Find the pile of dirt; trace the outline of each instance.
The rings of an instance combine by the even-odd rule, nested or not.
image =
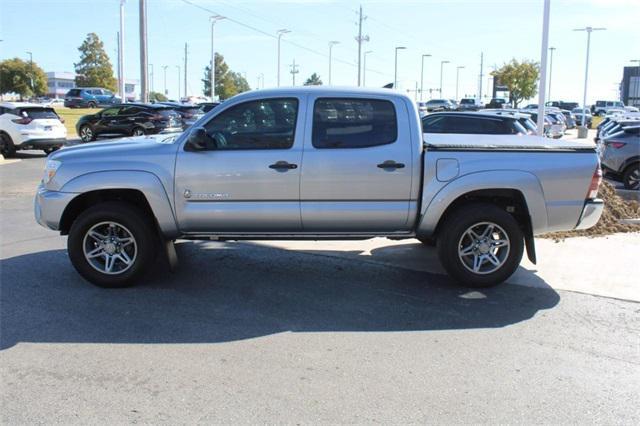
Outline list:
[[[547,238],[559,241],[567,238],[579,236],[588,236],[592,237],[612,234],[617,233],[640,232],[640,225],[626,224],[620,223],[619,219],[635,219],[640,218],[640,204],[635,201],[626,201],[617,195],[614,187],[607,182],[603,182],[599,190],[599,197],[603,199],[605,204],[603,213],[598,223],[592,228],[585,230],[581,230],[549,233],[538,236],[540,238]]]

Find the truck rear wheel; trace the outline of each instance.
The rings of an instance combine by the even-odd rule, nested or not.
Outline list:
[[[446,271],[460,284],[471,287],[486,287],[498,284],[508,279],[516,270],[522,258],[524,245],[523,234],[515,218],[504,210],[495,205],[478,203],[460,208],[448,217],[443,225],[438,238],[437,245],[439,258]]]
[[[147,271],[155,256],[157,238],[154,234],[152,227],[142,211],[129,204],[120,202],[105,202],[94,206],[80,214],[71,227],[68,239],[68,251],[71,262],[80,275],[97,286],[108,288],[115,288],[131,286]]]

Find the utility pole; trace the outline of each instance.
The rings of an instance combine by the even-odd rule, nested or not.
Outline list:
[[[122,81],[122,77],[120,63],[121,63],[120,36],[120,32],[118,31],[116,35],[116,45],[117,47],[115,51],[116,51],[117,61],[117,74],[118,90],[118,94],[123,100],[124,98],[121,93],[120,90],[120,82]]]
[[[277,87],[280,87],[280,74],[281,68],[280,64],[281,52],[281,39],[283,35],[291,32],[290,30],[286,29],[281,29],[276,32],[277,36]]]
[[[362,6],[360,5],[359,9],[358,32],[358,36],[355,38],[358,43],[358,66],[357,85],[361,87],[361,72],[362,70],[361,65],[362,53],[361,55],[362,49],[362,43],[370,40],[369,36],[367,35],[363,37],[362,34],[362,23],[367,17],[363,15],[362,10]]]
[[[292,65],[290,65],[291,69],[290,72],[292,75],[292,85],[295,86],[295,75],[299,73],[298,66],[295,62],[295,60],[294,58]]]
[[[590,43],[591,33],[594,31],[602,31],[607,29],[605,28],[600,28],[586,27],[581,29],[574,29],[574,31],[583,31],[587,32],[587,46],[586,55],[585,78],[584,84],[583,103],[583,108],[582,127],[586,128],[586,111],[587,107],[586,103],[587,95],[588,79],[589,63],[590,47]],[[585,132],[584,138],[587,137]]]
[[[118,34],[118,84],[119,92],[122,102],[126,102],[125,82],[124,69],[124,27],[125,17],[124,13],[125,0],[120,0],[120,30]]]
[[[187,76],[188,56],[188,46],[186,42],[185,41],[184,60],[184,96],[186,97],[188,96],[187,89],[187,84],[188,86],[187,80]]]
[[[482,103],[482,99],[483,79],[483,52],[481,52],[480,70],[479,81],[479,94],[478,98]]]
[[[168,66],[166,65],[162,67],[164,71],[164,95],[167,96],[168,94],[167,87],[167,83],[166,74]]]
[[[460,69],[464,69],[466,67],[464,66],[458,66],[456,70],[456,86],[455,99],[457,103],[459,101],[458,97],[459,79],[459,73]]]
[[[35,95],[34,90],[33,70],[33,63],[32,56],[32,52],[29,51],[25,52],[29,55],[30,59],[29,61],[30,67],[29,76],[30,74],[30,84],[32,92],[32,95]],[[22,99],[22,97],[19,98]]]
[[[444,61],[441,61],[440,83],[440,87],[439,89],[440,93],[440,97],[442,97],[443,81],[443,65],[451,62],[447,60],[442,60]]]
[[[214,31],[215,23],[226,18],[220,15],[215,15],[210,17],[211,25],[211,54],[210,77],[210,88],[211,102],[215,101],[215,74],[216,68],[215,61],[214,38]]]
[[[150,91],[153,92],[154,90],[154,71],[153,64],[148,64],[148,65],[150,69],[149,73],[150,77],[149,79],[150,83]]]
[[[395,47],[395,58],[394,77],[394,84],[393,88],[397,90],[397,80],[398,82],[397,75],[397,64],[398,54],[398,50],[404,50],[407,48],[403,46],[397,46],[399,47]]]
[[[332,69],[332,47],[340,42],[336,41],[330,41],[328,45],[329,45],[329,64],[328,81],[328,85],[331,85]]]
[[[366,64],[367,54],[374,52],[370,50],[369,51],[365,51],[363,55],[363,64],[362,85],[363,87],[366,86]]]
[[[177,100],[179,103],[181,96],[181,91],[180,93],[181,88],[180,87],[180,83],[181,69],[180,65],[176,65],[176,67],[178,71],[177,77],[178,79],[178,85],[177,83],[178,90],[178,95]]]
[[[148,102],[148,91],[147,78],[148,74],[147,63],[148,62],[147,55],[147,29],[146,6],[146,0],[139,0],[139,12],[140,46],[140,62],[141,70],[140,74],[141,78],[141,102],[146,103]],[[166,83],[165,85],[165,93],[166,91]]]
[[[420,92],[420,98],[421,102],[423,99],[423,93],[424,75],[424,60],[426,57],[430,57],[433,55],[429,54],[423,54],[421,58],[421,73]]]
[[[550,55],[549,75],[548,96],[547,94],[548,100],[551,100],[551,96],[552,76],[553,58],[553,54],[556,49],[555,47],[549,47]]]

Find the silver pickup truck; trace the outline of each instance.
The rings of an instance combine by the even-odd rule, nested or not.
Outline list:
[[[528,136],[423,135],[418,109],[408,97],[395,91],[313,87],[252,91],[233,97],[200,119],[190,131],[174,136],[137,137],[65,148],[49,157],[35,200],[35,217],[40,224],[68,236],[68,251],[72,264],[86,280],[103,287],[121,287],[135,283],[150,267],[157,254],[166,255],[170,265],[175,266],[174,239],[256,240],[263,239],[365,239],[382,236],[394,239],[416,238],[428,244],[436,242],[440,259],[449,274],[464,286],[489,286],[507,280],[517,268],[526,247],[529,258],[535,263],[534,234],[591,227],[599,220],[604,204],[596,197],[602,174],[594,147]]]

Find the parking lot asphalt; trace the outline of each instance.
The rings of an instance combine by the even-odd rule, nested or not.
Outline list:
[[[288,423],[445,423],[604,423],[637,424],[640,420],[640,305],[636,302],[564,290],[575,272],[584,280],[602,280],[577,270],[585,266],[567,261],[561,274],[540,275],[535,286],[512,283],[479,292],[456,286],[435,269],[407,267],[405,258],[432,257],[431,250],[409,241],[399,250],[389,250],[380,262],[357,253],[320,253],[306,248],[247,242],[181,242],[177,245],[181,263],[177,272],[171,274],[161,262],[139,287],[106,291],[87,284],[74,271],[66,256],[66,239],[34,223],[31,201],[45,160],[43,156],[29,152],[20,155],[22,161],[0,165],[0,335],[1,417],[3,423]],[[630,277],[637,273],[637,262],[619,265]],[[321,250],[339,252],[330,242]],[[355,249],[366,253],[370,241]],[[609,281],[615,288],[619,275]]]

